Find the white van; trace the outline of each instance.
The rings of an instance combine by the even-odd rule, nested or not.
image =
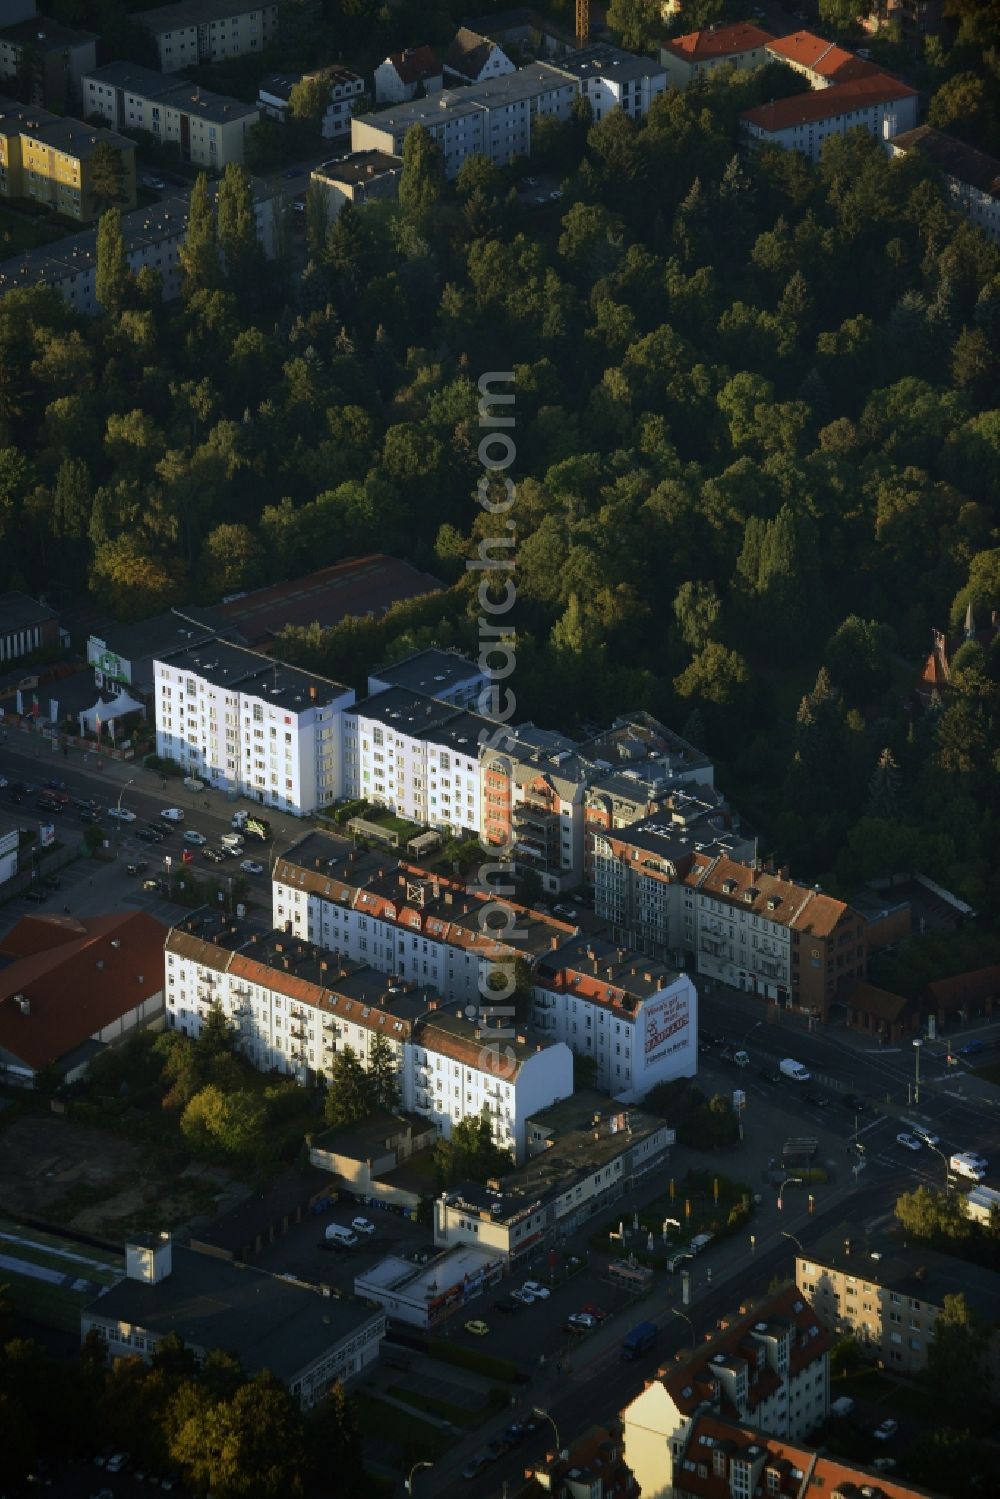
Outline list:
[[[802,1064],[791,1058],[783,1058],[779,1064],[779,1071],[781,1075],[798,1083],[808,1083],[811,1079],[811,1074]]]
[[[221,835],[220,841],[221,845],[234,851],[243,851],[244,843],[239,833],[229,832]]]
[[[327,1241],[335,1242],[347,1247],[356,1246],[359,1242],[358,1236],[351,1228],[335,1223],[330,1223],[325,1230],[325,1237]]]
[[[966,1152],[959,1152],[952,1155],[949,1160],[949,1169],[953,1174],[964,1177],[977,1183],[981,1183],[987,1174],[988,1162],[982,1157],[974,1153]]]

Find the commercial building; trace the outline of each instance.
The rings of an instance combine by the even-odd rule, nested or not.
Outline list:
[[[641,1100],[654,1085],[697,1074],[698,994],[689,976],[659,962],[593,937],[579,936],[536,960],[533,973],[532,1012],[534,1023],[544,1035],[566,1042],[576,1054],[590,1058],[596,1066],[594,1084],[622,1101]]]
[[[82,75],[96,65],[96,34],[68,27],[48,17],[35,15],[33,2],[30,16],[4,24],[0,31],[0,79],[19,79],[27,91],[21,95],[31,104],[45,105],[62,113],[80,105]]]
[[[940,171],[953,208],[964,216],[994,242],[1000,242],[1000,160],[965,144],[947,133],[926,125],[893,136],[886,142],[891,157],[903,156],[912,151],[931,163]]]
[[[310,180],[322,190],[330,220],[335,219],[346,202],[358,206],[380,199],[396,199],[402,170],[402,159],[376,150],[349,153],[342,157],[331,160],[312,170]]]
[[[668,41],[660,48],[660,60],[666,72],[668,86],[684,89],[695,79],[710,74],[717,69],[728,65],[741,69],[753,69],[767,62],[766,46],[773,40],[772,35],[756,25],[745,22],[735,23],[691,32]]]
[[[829,1352],[832,1340],[815,1311],[794,1286],[787,1286],[759,1303],[744,1303],[737,1314],[719,1319],[718,1330],[697,1348],[657,1374],[622,1412],[625,1458],[644,1499],[664,1499],[687,1490],[687,1475],[695,1475],[701,1462],[718,1478],[730,1478],[730,1485],[720,1492],[754,1495],[769,1454],[761,1444],[762,1434],[796,1441],[822,1423],[830,1409]],[[754,1428],[758,1451],[741,1457],[703,1448],[697,1439],[697,1423],[708,1416]]]
[[[135,13],[132,18],[150,33],[156,42],[162,71],[166,73],[259,52],[278,35],[280,0],[178,0],[171,4]]]
[[[283,123],[289,118],[289,103],[292,91],[298,83],[321,77],[329,86],[328,104],[320,120],[320,132],[323,140],[332,140],[350,134],[350,123],[354,110],[364,97],[364,79],[349,69],[337,66],[325,69],[321,73],[305,74],[292,73],[267,75],[258,86],[258,106],[266,115]]]
[[[399,602],[441,591],[441,581],[414,568],[409,562],[381,554],[370,555],[330,565],[296,578],[229,596],[215,608],[219,618],[234,626],[254,649],[269,652],[281,630],[287,625],[300,626],[315,624],[326,630],[349,618],[378,618]]]
[[[138,1356],[148,1363],[164,1338],[175,1336],[201,1360],[214,1348],[233,1354],[248,1377],[269,1369],[306,1408],[315,1404],[335,1382],[349,1385],[377,1360],[386,1325],[384,1313],[360,1302],[323,1296],[318,1288],[172,1244],[169,1233],[132,1240],[126,1247],[126,1276],[81,1312],[81,1340],[95,1331],[105,1343],[109,1359]]]
[[[912,129],[916,123],[918,95],[916,90],[887,74],[876,72],[874,76],[867,76],[758,106],[741,113],[741,126],[751,146],[768,144],[802,152],[812,160],[819,160],[825,141],[854,129],[863,129],[880,141]]]
[[[102,119],[118,131],[140,130],[151,134],[159,145],[176,145],[182,160],[220,173],[228,163],[243,163],[246,133],[260,118],[259,108],[234,98],[218,95],[191,83],[180,83],[168,76],[132,63],[114,62],[86,74],[82,80],[85,115]]]
[[[434,1239],[439,1246],[473,1245],[500,1257],[508,1269],[567,1238],[668,1162],[676,1134],[662,1119],[619,1104],[596,1092],[581,1090],[526,1121],[527,1158],[524,1164],[492,1184],[466,1183],[437,1197],[434,1204]]]
[[[575,79],[549,64],[534,64],[476,86],[441,92],[357,118],[352,121],[352,147],[355,151],[376,149],[388,155],[400,156],[407,131],[420,123],[442,151],[445,175],[452,179],[470,154],[484,155],[496,165],[506,165],[516,156],[530,156],[532,122],[540,113],[567,120],[578,89]]]
[[[274,927],[354,961],[368,963],[398,983],[427,984],[451,1004],[478,1005],[492,971],[510,972],[519,957],[529,963],[558,948],[574,934],[575,923],[512,904],[517,923],[517,938],[508,940],[505,928],[496,926],[496,906],[490,889],[469,888],[453,879],[395,859],[386,852],[367,852],[324,832],[309,832],[275,861],[272,885]]]
[[[163,943],[168,929],[144,911],[79,919],[36,915],[24,917],[0,941],[0,1076],[9,1084],[32,1088],[40,1073],[54,1067],[67,1083],[83,1076],[92,1058],[139,1027],[164,1023]]]
[[[46,605],[21,592],[9,591],[0,594],[0,664],[15,661],[47,647],[57,648],[63,641],[56,612]]]
[[[376,104],[409,102],[421,94],[430,94],[441,90],[443,82],[442,69],[431,48],[425,45],[389,55],[374,71],[374,92]]]
[[[110,130],[100,129],[76,119],[57,116],[35,106],[25,106],[0,97],[0,197],[27,197],[67,218],[83,222],[94,221],[108,204],[93,192],[92,163],[95,152],[106,147],[116,153],[120,166],[120,206],[128,208],[136,206],[135,144]]]
[[[219,639],[165,653],[153,662],[158,756],[176,761],[185,773],[296,815],[307,815],[344,794],[341,715],[354,702],[354,690]]]
[[[815,888],[794,883],[785,870],[775,873],[754,862],[741,861],[725,850],[723,839],[705,845],[653,818],[634,826],[595,838],[595,910],[611,924],[614,938],[638,950],[693,969],[697,973],[825,1019],[832,1003],[866,975],[865,920],[859,913]]]
[[[504,1265],[498,1256],[473,1248],[458,1247],[448,1250],[425,1265],[417,1266],[402,1257],[388,1256],[355,1278],[354,1289],[356,1296],[379,1306],[395,1321],[426,1330],[433,1328],[455,1310],[470,1306],[500,1279]]]
[[[651,59],[601,43],[595,43],[569,53],[559,59],[555,66],[575,79],[581,96],[589,102],[595,121],[599,121],[615,108],[621,108],[631,119],[644,119],[653,100],[668,88],[668,76],[665,67]]]
[[[796,1253],[796,1284],[802,1293],[809,1296],[822,1322],[832,1336],[850,1335],[858,1341],[866,1355],[894,1373],[912,1377],[926,1367],[927,1354],[947,1297],[963,1293],[974,1315],[990,1330],[987,1354],[995,1397],[1000,1389],[1000,1274],[922,1245],[905,1241],[900,1234],[862,1234],[846,1220],[807,1250]]]
[[[783,37],[770,40],[765,47],[769,58],[782,63],[807,79],[811,88],[821,90],[837,84],[879,76],[881,70],[872,63],[818,35],[802,30]]]
[[[431,986],[391,979],[362,964],[355,964],[282,930],[268,935],[208,912],[190,917],[170,933],[166,946],[166,1006],[168,1026],[195,1037],[213,1003],[238,1029],[241,1049],[258,1068],[294,1075],[301,1081],[328,1074],[336,1051],[349,1046],[365,1065],[375,1035],[384,1037],[396,1061],[402,1108],[425,1117],[447,1139],[455,1122],[488,1112],[497,1144],[524,1158],[526,1118],[572,1091],[572,1054],[564,1044],[548,1045],[527,1027],[507,1028],[469,1019],[465,1009],[446,1009]]]
[[[446,78],[461,84],[479,84],[491,78],[515,71],[515,67],[499,43],[464,26],[459,29],[444,58],[443,73]]]

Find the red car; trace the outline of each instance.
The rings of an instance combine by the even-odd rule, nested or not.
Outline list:
[[[606,1319],[608,1314],[596,1305],[592,1303],[586,1303],[580,1310],[592,1317],[599,1323]]]

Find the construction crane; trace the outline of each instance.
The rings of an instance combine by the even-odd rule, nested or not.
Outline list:
[[[576,0],[576,41],[579,48],[584,48],[588,44],[590,27],[589,18],[589,0]]]

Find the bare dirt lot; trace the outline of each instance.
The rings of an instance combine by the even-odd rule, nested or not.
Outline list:
[[[148,1151],[118,1135],[85,1126],[54,1115],[28,1115],[0,1129],[0,1211],[12,1217],[35,1217],[59,1226],[113,1238],[141,1229],[166,1228],[178,1230],[190,1219],[245,1196],[245,1188],[234,1187],[224,1172],[193,1166],[163,1182],[151,1172]]]

